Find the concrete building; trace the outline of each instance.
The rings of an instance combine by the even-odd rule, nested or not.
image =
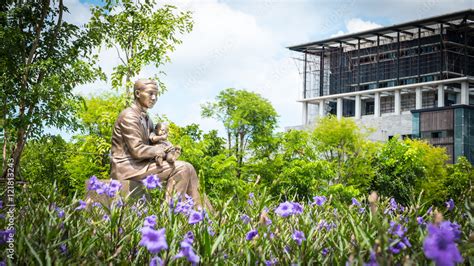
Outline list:
[[[373,140],[385,141],[395,135],[406,137],[418,137],[426,139],[434,145],[446,147],[453,163],[460,154],[465,156],[474,163],[474,64],[474,9],[419,20],[289,47],[290,50],[298,52],[303,80],[301,99],[297,100],[302,103],[302,124],[307,127],[314,125],[319,117],[331,114],[341,117],[353,117],[359,124],[377,130],[369,137]]]

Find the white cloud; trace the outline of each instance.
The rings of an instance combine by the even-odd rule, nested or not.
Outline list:
[[[365,21],[359,18],[353,18],[355,19],[350,19],[350,20],[346,22],[346,27],[349,33],[352,33],[364,31],[376,28],[382,27],[383,26],[376,23],[368,21]]]
[[[376,28],[382,27],[382,25],[369,21],[365,21],[359,18],[353,18],[345,22],[345,27],[346,31],[339,30],[338,32],[332,35],[331,36],[331,37],[335,37],[340,36],[346,34],[354,33],[368,30]]]

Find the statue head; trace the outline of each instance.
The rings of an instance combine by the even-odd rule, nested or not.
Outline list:
[[[157,98],[158,91],[158,87],[156,81],[147,79],[140,79],[135,82],[134,87],[134,96],[135,102],[143,108],[146,109],[152,108],[156,102]]]
[[[155,134],[157,135],[161,135],[169,133],[169,127],[167,123],[163,122],[158,122],[155,126]]]

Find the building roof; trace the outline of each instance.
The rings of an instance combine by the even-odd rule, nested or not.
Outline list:
[[[378,28],[360,32],[343,35],[323,40],[303,44],[287,47],[289,49],[294,51],[303,52],[320,51],[324,48],[336,48],[340,45],[347,46],[355,46],[361,39],[361,44],[368,43],[375,43],[377,36],[391,39],[396,38],[397,33],[411,35],[413,35],[418,28],[425,30],[434,31],[435,29],[431,26],[442,24],[450,26],[457,27],[461,24],[465,24],[472,25],[474,22],[474,9],[468,9],[462,11],[441,15],[394,25],[385,27]]]

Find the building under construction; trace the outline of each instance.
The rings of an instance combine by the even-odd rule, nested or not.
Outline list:
[[[376,129],[371,138],[375,140],[385,141],[395,135],[406,137],[419,137],[427,139],[433,144],[445,147],[453,163],[458,156],[465,156],[474,163],[474,99],[473,95],[474,71],[474,9],[453,13],[419,20],[289,47],[293,51],[299,52],[298,61],[302,67],[303,87],[300,101],[303,107],[303,124],[307,126],[317,122],[317,117],[333,114],[339,117],[354,117],[361,125]]]

